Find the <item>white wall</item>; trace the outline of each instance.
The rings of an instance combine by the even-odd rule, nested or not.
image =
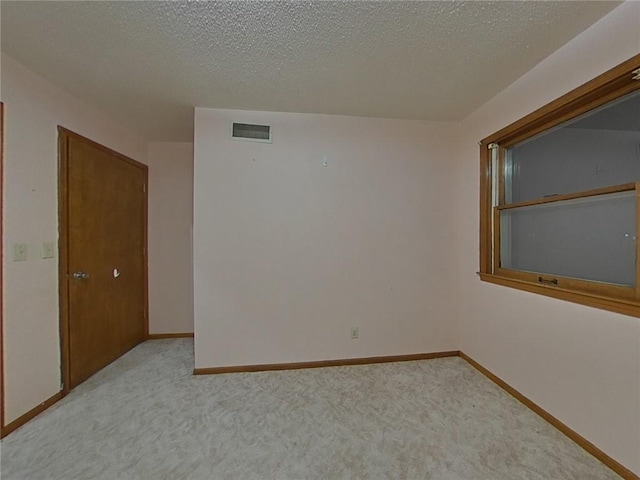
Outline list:
[[[178,333],[193,332],[193,285],[192,262],[193,176],[193,143],[150,142],[148,150],[149,176],[149,218],[148,222],[149,242],[149,333]]]
[[[455,305],[452,240],[450,139],[454,128],[449,124],[319,115],[196,109],[194,208],[195,361],[198,368],[235,365],[307,361],[439,351],[458,349],[454,334]],[[230,121],[272,124],[273,145],[231,140]],[[359,326],[360,339],[350,340],[350,326]]]
[[[460,308],[459,348],[634,472],[640,474],[640,320],[633,318],[481,282],[475,273],[478,269],[478,210],[479,160],[478,141],[634,55],[640,51],[640,2],[627,2],[563,47],[469,117],[459,124],[455,160],[457,183],[457,250],[459,281],[457,288]]]
[[[58,392],[60,388],[60,374],[58,288],[58,258],[45,260],[40,259],[40,243],[47,241],[58,241],[57,181],[57,125],[65,127],[142,162],[146,162],[147,150],[146,141],[119,127],[99,112],[37,76],[3,53],[1,60],[1,99],[5,104],[4,244],[3,256],[5,387],[6,423],[10,422]],[[29,257],[26,262],[12,262],[11,247],[15,242],[28,243]]]

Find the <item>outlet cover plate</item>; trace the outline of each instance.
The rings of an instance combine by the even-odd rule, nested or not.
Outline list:
[[[351,328],[351,339],[358,339],[359,337],[359,328],[356,326],[352,327]]]

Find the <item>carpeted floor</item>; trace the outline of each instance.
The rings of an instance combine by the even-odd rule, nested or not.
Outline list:
[[[1,442],[2,480],[146,480],[179,479],[202,480],[395,479],[466,480],[603,480],[620,478],[459,358],[364,366],[192,377],[193,354],[192,339],[147,341],[90,379],[49,410]]]

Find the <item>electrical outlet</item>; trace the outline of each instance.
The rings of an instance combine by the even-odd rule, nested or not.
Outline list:
[[[55,255],[54,242],[43,242],[42,245],[41,254],[41,258],[43,259],[47,259],[54,258]]]
[[[27,244],[23,243],[16,243],[12,245],[13,255],[13,261],[15,262],[22,261],[26,261],[28,257],[28,248]]]
[[[350,335],[352,340],[354,339],[358,339],[359,337],[359,327],[357,326],[353,326],[355,327],[351,327]]]

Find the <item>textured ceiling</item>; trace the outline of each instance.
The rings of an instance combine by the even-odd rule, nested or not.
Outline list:
[[[0,2],[2,50],[32,70],[102,110],[149,140],[189,141],[193,134],[193,106],[205,107],[322,113],[446,121],[454,121],[463,118],[620,3],[608,1],[542,1],[320,2],[166,2],[162,1],[70,2]]]

